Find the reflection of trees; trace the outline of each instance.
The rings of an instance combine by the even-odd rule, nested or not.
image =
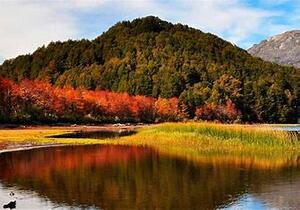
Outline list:
[[[265,172],[258,170],[242,170],[238,167],[229,163],[223,164],[209,163],[197,164],[191,161],[182,160],[160,155],[153,151],[145,148],[113,146],[90,146],[83,147],[52,148],[4,154],[0,156],[0,179],[4,182],[10,184],[16,184],[26,189],[33,190],[59,204],[64,203],[71,205],[90,206],[94,205],[106,209],[208,209],[212,209],[224,204],[247,190],[247,184],[252,183],[259,188],[260,182],[267,182]],[[269,171],[272,176],[272,181],[282,173],[278,171]]]

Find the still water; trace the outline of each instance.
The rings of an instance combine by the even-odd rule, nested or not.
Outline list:
[[[171,210],[206,209],[300,209],[300,164],[288,164],[277,167],[264,167],[262,163],[259,168],[249,159],[247,163],[239,164],[239,161],[216,161],[212,158],[208,161],[191,161],[184,158],[171,157],[146,148],[118,146],[70,146],[64,147],[44,148],[0,154],[0,203],[1,207],[11,201],[16,200],[16,209],[95,209],[120,210],[167,209]],[[9,195],[12,191],[15,195]]]

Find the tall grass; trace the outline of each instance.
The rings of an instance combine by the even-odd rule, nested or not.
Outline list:
[[[190,133],[195,135],[199,137],[204,136],[212,138],[216,140],[224,140],[222,141],[234,140],[238,141],[242,144],[250,145],[271,146],[289,146],[293,145],[298,144],[297,136],[287,132],[273,129],[268,126],[258,126],[236,125],[232,125],[209,123],[167,123],[152,127],[146,132],[153,133],[169,133],[169,134],[173,133],[182,134],[182,135]]]

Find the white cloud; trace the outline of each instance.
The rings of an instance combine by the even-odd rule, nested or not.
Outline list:
[[[235,43],[238,44],[243,41],[249,36],[259,29],[265,19],[273,15],[272,13],[258,9],[250,8],[236,0],[212,0],[194,1],[190,0],[184,1],[183,0],[180,2],[185,2],[185,7],[189,9],[185,11],[180,11],[181,15],[186,23],[200,29],[210,32],[214,33]]]
[[[26,1],[1,1],[0,4],[0,57],[11,58],[21,54],[30,53],[38,47],[48,43],[51,41],[63,40],[75,37],[76,33],[76,28],[71,16],[67,14],[59,8],[54,5],[48,4],[35,3]]]
[[[105,4],[110,2],[110,0],[56,0],[53,1],[57,4],[61,4],[59,5],[62,6],[70,8],[88,9],[89,9],[101,6]]]

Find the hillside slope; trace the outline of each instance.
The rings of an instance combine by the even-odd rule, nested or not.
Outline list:
[[[179,24],[174,25],[151,16],[130,21],[119,22],[94,40],[88,40],[57,42],[50,43],[47,47],[41,47],[32,54],[19,56],[14,59],[5,61],[0,68],[0,75],[19,82],[25,78],[32,79],[48,79],[54,84],[60,86],[70,85],[74,87],[83,87],[89,89],[111,90],[118,92],[127,92],[134,95],[144,95],[158,97],[179,97],[182,104],[186,104],[189,115],[193,117],[195,109],[208,103],[215,104],[224,104],[229,100],[233,102],[240,111],[242,120],[248,121],[271,122],[295,122],[297,110],[299,103],[299,82],[295,75],[299,75],[299,71],[291,67],[284,67],[253,57],[245,51],[213,35]]]

